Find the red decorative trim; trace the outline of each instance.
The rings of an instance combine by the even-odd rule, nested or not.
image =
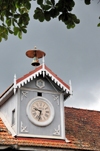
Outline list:
[[[30,72],[22,77],[16,80],[16,82],[17,84],[23,80],[30,76],[41,69],[42,69],[42,65],[40,66],[34,70]]]
[[[15,84],[13,84],[7,88],[0,97],[1,98],[11,87]]]
[[[65,83],[55,74],[45,65],[45,69],[50,73],[53,75],[51,76],[53,76],[60,82],[67,88],[70,90],[70,87]]]
[[[17,141],[18,140],[26,141],[24,140],[31,141],[40,141],[53,142],[61,143],[65,143],[65,140],[59,140],[53,139],[49,139],[37,138],[31,138],[21,137],[17,137]]]

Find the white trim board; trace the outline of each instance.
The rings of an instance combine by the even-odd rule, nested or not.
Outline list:
[[[2,120],[4,124],[10,132],[13,137],[17,135],[16,134],[6,119],[4,115],[0,112],[0,117]]]

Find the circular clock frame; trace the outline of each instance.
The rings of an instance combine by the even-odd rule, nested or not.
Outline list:
[[[47,126],[48,125],[53,121],[54,117],[55,114],[53,105],[51,103],[48,99],[41,97],[36,97],[34,98],[28,102],[26,109],[26,112],[29,119],[32,123],[38,126]],[[39,102],[37,101],[45,102],[43,103],[47,104],[48,107],[49,105],[50,113],[49,119],[48,117],[47,120],[42,122],[43,121],[39,121],[34,118],[31,111],[32,106],[35,102]]]

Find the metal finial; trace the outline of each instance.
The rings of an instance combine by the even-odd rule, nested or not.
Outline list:
[[[35,49],[38,49],[36,47],[35,45]]]
[[[45,62],[44,57],[43,55],[43,57],[42,61],[44,65]]]
[[[14,95],[16,92],[16,87],[17,89],[16,82],[16,73],[14,76]]]
[[[73,94],[72,87],[71,80],[69,80],[70,92],[71,96]]]

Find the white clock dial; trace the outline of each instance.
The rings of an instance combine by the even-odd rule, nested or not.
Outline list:
[[[40,122],[43,122],[48,120],[50,116],[51,113],[50,108],[48,104],[42,101],[37,101],[33,103],[31,107],[31,113],[34,119]]]
[[[41,97],[37,97],[33,99],[29,101],[29,102],[26,109],[27,114],[30,121],[34,124],[38,126],[46,126],[48,125],[53,121],[54,117],[54,108],[50,101],[45,98]]]

